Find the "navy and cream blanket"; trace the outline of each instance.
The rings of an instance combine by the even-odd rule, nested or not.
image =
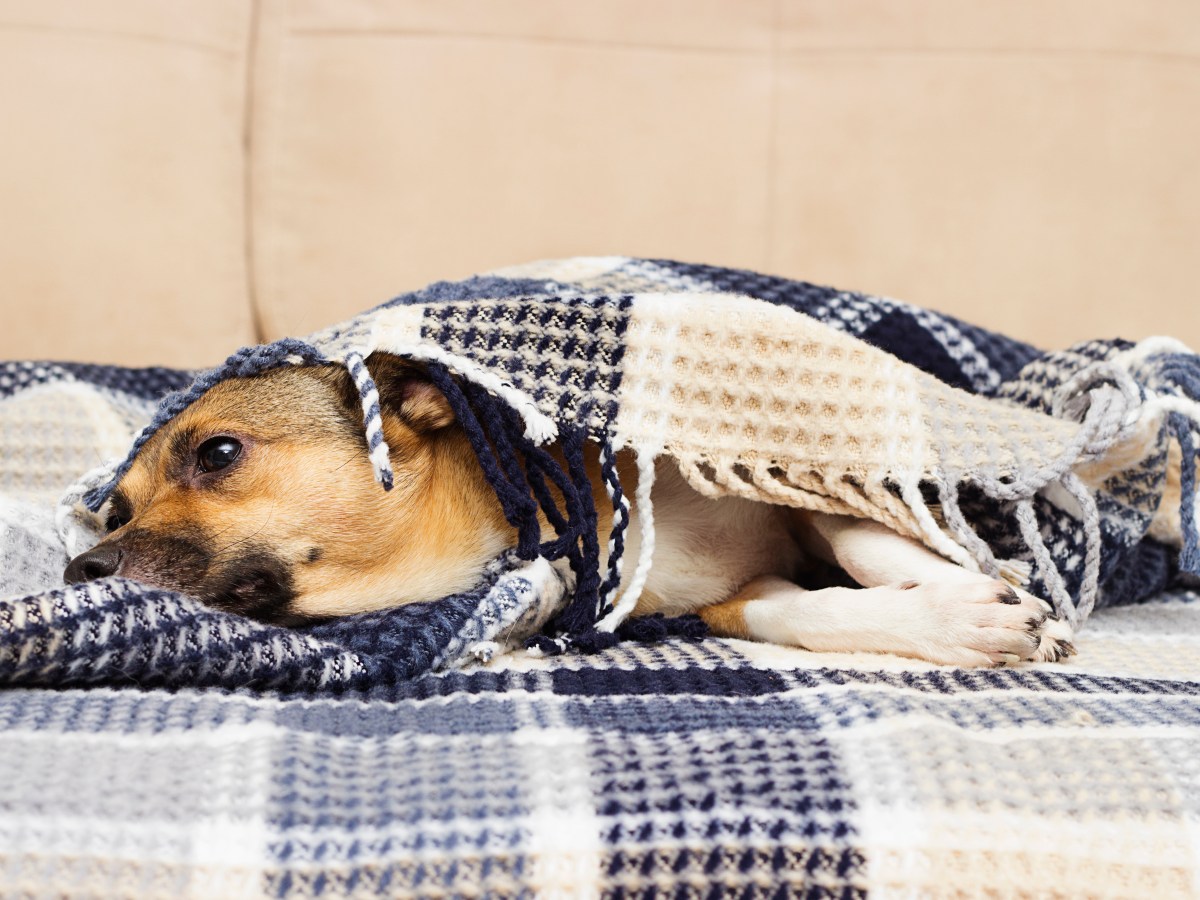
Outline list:
[[[1000,896],[1031,888],[1098,896],[1186,896],[1200,890],[1200,602],[1178,586],[1196,572],[1196,358],[1173,341],[1093,342],[1048,354],[947,317],[892,301],[737,271],[657,261],[594,259],[538,264],[417,291],[322,334],[241,351],[211,373],[23,362],[0,367],[0,683],[0,760],[0,886],[28,894],[255,896],[594,894],[743,896],[970,893],[987,884]],[[364,398],[365,447],[384,486],[390,475],[362,357],[380,348],[425,361],[471,428],[485,469],[522,540],[471,593],[290,632],[207,609],[189,598],[114,578],[66,588],[60,578],[67,559],[96,540],[97,510],[131,445],[218,380],[279,365],[335,361],[352,369]],[[551,478],[572,485],[571,471],[551,472],[541,447],[560,444],[673,456],[698,489],[875,517],[964,563],[1034,587],[1079,624],[1091,615],[1072,664],[968,673],[876,656],[841,657],[701,638],[684,622],[624,620],[637,592],[615,590],[621,564],[643,570],[653,559],[621,560],[624,493],[609,474],[616,527],[603,568],[583,490],[556,512],[559,536],[545,543],[527,527]],[[545,657],[571,645],[599,652]]]
[[[534,658],[520,651],[497,661],[358,690],[301,692],[145,687],[116,680],[92,689],[9,688],[0,699],[0,895],[26,897],[164,898],[462,897],[815,898],[915,897],[1195,898],[1200,883],[1200,596],[1171,593],[1139,606],[1097,610],[1071,662],[993,670],[950,670],[887,657],[825,655],[738,641],[623,643],[600,653]]]

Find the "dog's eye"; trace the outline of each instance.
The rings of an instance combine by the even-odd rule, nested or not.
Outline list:
[[[105,522],[105,530],[110,533],[115,531],[122,527],[128,523],[128,519],[122,517],[116,514],[113,514],[108,516]]]
[[[233,438],[226,436],[219,436],[210,439],[201,444],[197,451],[198,467],[205,472],[211,472],[226,468],[238,458],[242,449],[242,444]]]

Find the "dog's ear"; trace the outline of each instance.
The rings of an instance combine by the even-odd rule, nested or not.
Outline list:
[[[420,366],[389,353],[376,351],[366,359],[367,367],[378,389],[382,408],[395,414],[414,430],[420,432],[434,431],[447,427],[455,421],[455,415],[448,401]]]

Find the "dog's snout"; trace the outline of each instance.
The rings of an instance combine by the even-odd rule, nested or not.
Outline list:
[[[85,582],[112,575],[118,570],[123,557],[123,551],[115,547],[101,545],[85,552],[71,560],[64,572],[64,580],[68,583]]]

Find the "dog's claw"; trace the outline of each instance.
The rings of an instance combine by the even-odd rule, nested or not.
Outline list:
[[[997,599],[1002,603],[1008,605],[1016,605],[1022,603],[1020,598],[1011,586],[1006,585],[1003,592]]]

